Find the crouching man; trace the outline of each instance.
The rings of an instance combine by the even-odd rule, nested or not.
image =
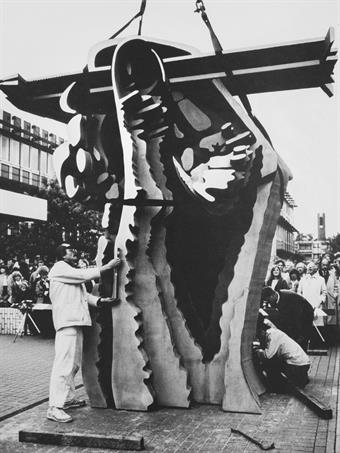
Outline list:
[[[299,344],[298,344],[286,334],[273,326],[271,322],[264,320],[260,332],[260,344],[262,348],[255,344],[254,351],[260,362],[262,368],[266,375],[268,382],[268,387],[276,392],[282,389],[284,382],[281,376],[282,371],[290,381],[297,386],[303,388],[309,382],[308,375],[308,371],[310,367],[310,361],[308,356],[304,351]]]
[[[92,325],[88,305],[99,307],[109,304],[113,305],[119,302],[111,298],[100,298],[87,293],[85,286],[85,282],[99,278],[102,273],[119,266],[120,260],[116,258],[99,268],[75,269],[76,253],[69,245],[62,245],[56,248],[56,262],[49,273],[50,287],[50,297],[52,304],[52,314],[54,326],[56,331],[55,344],[55,356],[50,380],[49,407],[47,413],[47,419],[59,422],[72,422],[72,417],[63,410],[86,405],[85,401],[75,399],[75,389],[74,378],[82,363],[83,327]]]

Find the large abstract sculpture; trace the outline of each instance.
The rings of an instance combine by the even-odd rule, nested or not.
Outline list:
[[[258,413],[260,409],[258,397],[264,390],[253,365],[251,346],[255,333],[261,288],[269,261],[272,241],[290,172],[274,150],[265,132],[253,116],[234,100],[234,94],[296,88],[300,86],[320,86],[329,93],[335,52],[331,50],[331,34],[324,40],[283,45],[278,54],[267,48],[202,58],[198,52],[183,46],[137,37],[102,42],[91,50],[85,72],[59,79],[58,90],[53,92],[45,80],[30,86],[17,80],[17,88],[3,83],[2,88],[16,105],[50,116],[69,122],[69,140],[56,149],[54,162],[58,178],[68,195],[83,202],[105,208],[104,220],[107,236],[100,238],[97,260],[102,263],[118,253],[123,263],[117,275],[100,282],[98,294],[118,296],[121,303],[107,313],[93,313],[93,325],[85,337],[84,383],[93,406],[147,411],[153,404],[176,407],[189,407],[191,401],[219,404],[227,411]],[[321,55],[316,65],[308,64],[316,52]],[[281,70],[290,71],[292,76],[282,82]],[[261,79],[271,73],[272,77],[267,84]],[[62,110],[52,104],[59,101]]]

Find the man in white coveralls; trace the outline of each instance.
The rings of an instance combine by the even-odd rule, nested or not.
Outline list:
[[[76,253],[69,245],[62,245],[56,248],[56,262],[49,273],[50,285],[50,297],[52,304],[52,313],[54,326],[56,331],[55,344],[55,355],[50,382],[49,405],[47,415],[48,419],[59,422],[72,422],[72,417],[63,410],[86,405],[85,401],[75,399],[75,391],[74,378],[81,365],[82,360],[83,326],[91,326],[91,320],[88,305],[100,307],[108,304],[112,305],[119,302],[111,298],[103,298],[87,293],[84,282],[99,278],[102,273],[120,265],[120,259],[116,258],[101,267],[79,269],[75,267]]]

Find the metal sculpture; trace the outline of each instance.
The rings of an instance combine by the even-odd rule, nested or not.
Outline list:
[[[259,396],[264,390],[253,364],[251,346],[255,333],[261,288],[269,261],[271,246],[290,172],[274,150],[266,133],[247,107],[248,112],[235,101],[233,94],[244,96],[248,93],[279,89],[294,89],[300,86],[320,86],[330,95],[331,74],[336,59],[330,32],[326,39],[282,45],[278,52],[267,48],[202,57],[198,52],[185,46],[137,37],[101,42],[91,50],[85,72],[54,80],[59,89],[53,88],[53,79],[23,84],[19,77],[15,86],[4,83],[0,86],[16,105],[44,115],[69,121],[69,140],[56,149],[54,159],[57,177],[70,197],[105,208],[104,222],[107,232],[99,241],[97,261],[104,262],[119,253],[123,263],[119,273],[102,282],[98,289],[99,294],[119,296],[121,304],[106,313],[93,313],[94,322],[85,339],[84,383],[93,406],[123,409],[147,410],[155,404],[176,407],[189,407],[191,401],[219,404],[227,411],[259,413]],[[285,83],[282,79],[282,71],[291,75]],[[309,64],[316,53],[320,57],[314,65]],[[56,101],[60,101],[61,110],[54,110]]]

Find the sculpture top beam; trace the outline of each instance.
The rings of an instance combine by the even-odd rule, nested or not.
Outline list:
[[[321,87],[328,95],[332,96],[332,72],[337,59],[337,51],[334,47],[334,30],[330,28],[325,38],[313,39],[225,52],[220,55],[197,55],[194,49],[183,46],[159,44],[153,40],[154,46],[163,60],[166,74],[170,84],[175,85],[192,81],[220,77],[225,78],[226,70],[231,74],[225,82],[228,89],[233,95],[252,94],[274,91]],[[73,83],[84,86],[85,94],[112,90],[110,68],[113,53],[120,39],[116,39],[95,46],[89,54],[95,57],[91,65],[81,72],[37,80],[25,80],[20,75],[1,81],[0,88],[15,106],[35,114],[63,122],[67,122],[71,117],[70,113],[63,111],[59,104],[62,93]],[[101,111],[105,106],[101,105]]]

